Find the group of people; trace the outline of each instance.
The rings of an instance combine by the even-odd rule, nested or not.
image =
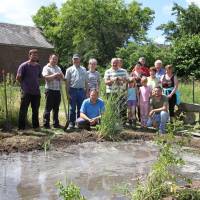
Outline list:
[[[105,82],[106,86],[106,91],[108,95],[112,95],[116,94],[120,100],[122,106],[120,112],[124,125],[126,122],[126,113],[127,113],[128,123],[131,125],[136,126],[136,118],[140,123],[142,128],[146,128],[152,126],[158,128],[160,133],[165,133],[166,124],[169,120],[169,118],[172,122],[175,114],[174,111],[175,105],[180,103],[180,97],[178,91],[178,81],[176,75],[174,75],[172,65],[168,65],[163,69],[161,60],[156,60],[153,67],[148,68],[145,64],[145,58],[142,56],[134,66],[130,74],[128,74],[127,70],[123,69],[122,59],[118,58],[113,58],[111,61],[111,68],[106,71],[104,77]],[[127,105],[128,113],[126,111],[126,107],[123,105]]]
[[[23,131],[26,127],[26,120],[28,108],[31,103],[32,111],[32,125],[34,129],[39,128],[39,118],[40,96],[41,98],[39,83],[41,78],[45,78],[45,108],[43,116],[43,126],[46,128],[50,128],[50,115],[53,110],[53,125],[56,129],[60,127],[59,118],[58,116],[61,99],[61,88],[62,80],[66,80],[66,92],[70,108],[68,129],[74,129],[76,121],[79,127],[90,129],[90,125],[95,125],[98,123],[102,113],[105,110],[104,103],[98,96],[100,78],[100,74],[96,70],[97,61],[94,59],[89,59],[89,68],[88,72],[84,67],[80,65],[80,58],[78,54],[74,54],[72,60],[73,65],[66,70],[66,74],[64,75],[61,69],[58,65],[58,55],[54,54],[50,54],[48,64],[42,68],[41,67],[38,62],[39,57],[37,49],[31,49],[29,52],[29,59],[20,65],[17,72],[16,80],[20,82],[21,86],[21,100],[19,114],[18,129]]]
[[[29,60],[21,64],[18,69],[16,79],[21,83],[21,100],[19,114],[18,129],[25,129],[26,125],[26,118],[29,105],[31,104],[32,112],[32,124],[33,128],[39,128],[39,122],[38,115],[40,103],[40,94],[39,81],[42,76],[45,80],[45,108],[43,116],[43,126],[50,129],[50,114],[53,110],[53,125],[56,129],[60,127],[58,114],[61,100],[61,83],[64,79],[66,83],[66,92],[70,107],[68,131],[72,129],[77,125],[80,128],[90,129],[90,126],[94,126],[100,122],[100,119],[105,109],[104,101],[99,98],[99,91],[101,78],[97,69],[97,60],[93,58],[89,60],[88,71],[80,64],[81,60],[79,54],[74,54],[72,58],[73,65],[66,69],[65,76],[58,64],[58,57],[55,53],[50,55],[48,64],[42,69],[38,62],[38,49],[33,49],[29,51]],[[106,87],[106,91],[107,97],[113,96],[117,98],[119,103],[120,116],[124,125],[128,122],[132,126],[136,126],[136,121],[140,122],[142,128],[153,126],[158,128],[160,133],[165,133],[165,126],[170,117],[171,121],[174,116],[174,107],[178,102],[178,97],[177,93],[178,83],[177,77],[173,73],[173,69],[171,65],[167,65],[164,70],[161,60],[155,61],[155,66],[148,68],[145,64],[145,60],[142,56],[136,64],[130,74],[123,67],[123,60],[120,58],[113,58],[111,61],[111,67],[105,71],[104,80]]]

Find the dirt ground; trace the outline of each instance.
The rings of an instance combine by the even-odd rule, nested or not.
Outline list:
[[[38,131],[36,132],[32,130],[27,130],[23,132],[18,132],[14,130],[8,133],[0,131],[0,153],[23,152],[37,150],[43,150],[46,148],[64,148],[72,144],[76,144],[81,143],[93,141],[98,142],[102,142],[106,140],[102,138],[94,131],[90,131],[80,130],[73,132],[67,133],[69,132],[59,132],[59,130],[52,130],[46,133]],[[152,140],[156,135],[154,131],[150,132],[146,132],[139,130],[135,130],[137,131],[127,129],[120,133],[116,139],[117,141],[136,140],[140,140],[147,141]],[[196,137],[192,137],[187,145],[187,146],[195,148],[200,150],[200,138]],[[178,141],[183,141],[185,138],[181,136],[176,136]]]

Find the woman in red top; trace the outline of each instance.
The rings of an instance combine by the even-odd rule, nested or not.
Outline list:
[[[148,67],[146,65],[145,58],[144,57],[140,57],[138,62],[141,64],[141,69],[140,67],[141,73],[141,75],[144,76],[149,77],[150,75]]]
[[[174,112],[174,108],[176,104],[177,96],[176,97],[176,92],[178,88],[178,80],[176,76],[173,72],[173,67],[172,65],[168,65],[164,68],[166,69],[166,73],[161,78],[161,82],[163,89],[163,93],[168,97],[169,105],[169,110],[171,121],[175,114]]]

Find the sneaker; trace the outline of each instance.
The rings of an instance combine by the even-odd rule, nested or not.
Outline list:
[[[73,123],[69,123],[69,127],[68,125],[67,130],[73,130],[75,126]]]

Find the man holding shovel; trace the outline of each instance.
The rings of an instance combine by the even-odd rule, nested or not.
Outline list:
[[[66,91],[69,102],[70,108],[69,125],[67,129],[68,130],[72,130],[75,126],[75,122],[78,117],[79,119],[80,113],[80,109],[83,101],[86,97],[86,96],[88,89],[88,76],[85,67],[81,66],[80,63],[80,58],[78,54],[74,54],[72,59],[73,65],[66,70],[65,78],[66,80]]]

